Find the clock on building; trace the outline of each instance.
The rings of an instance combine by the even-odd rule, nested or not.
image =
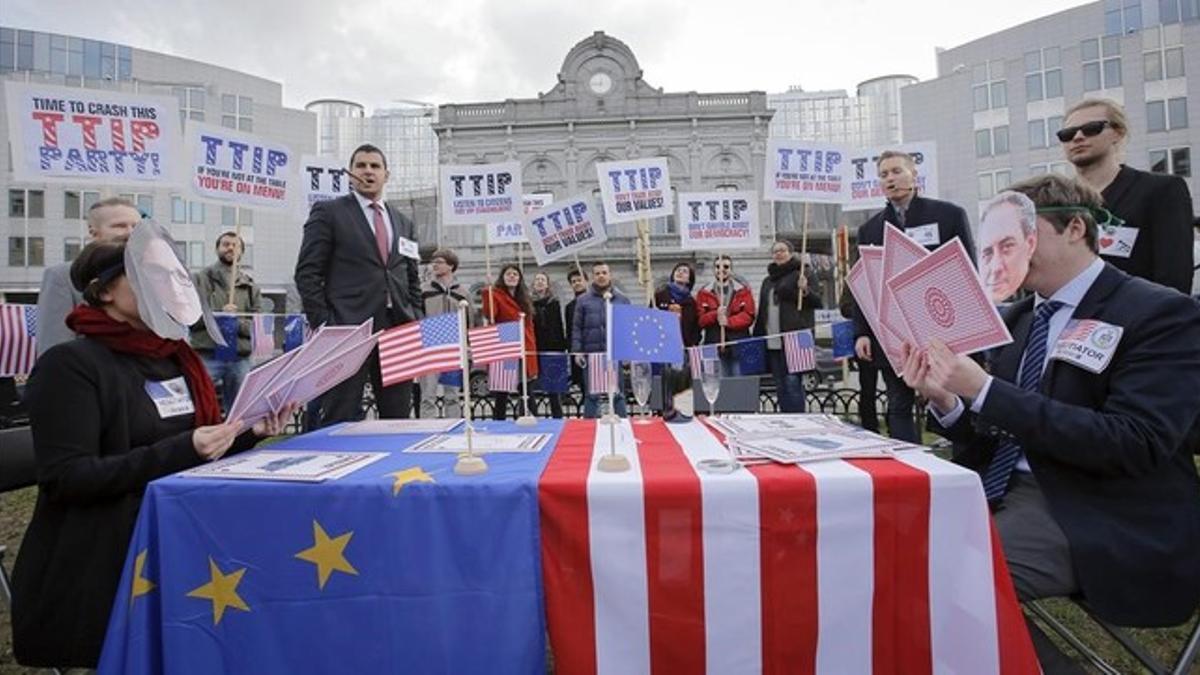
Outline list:
[[[613,82],[611,76],[604,72],[600,71],[593,74],[589,80],[589,87],[596,95],[603,95],[607,93],[611,90]]]

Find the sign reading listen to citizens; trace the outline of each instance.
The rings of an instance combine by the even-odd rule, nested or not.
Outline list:
[[[588,197],[581,195],[551,204],[526,216],[524,223],[524,229],[537,263],[541,265],[575,254],[584,249],[603,243],[607,239],[604,227],[595,219]]]
[[[303,155],[299,179],[300,183],[300,208],[306,215],[315,203],[332,199],[348,194],[352,191],[352,180],[346,175],[348,171],[344,162],[332,157],[309,155]]]
[[[910,154],[913,158],[917,174],[917,189],[920,196],[935,198],[938,196],[937,164],[936,157],[936,142],[915,142],[889,146],[882,146],[850,151],[846,164],[848,189],[843,205],[844,210],[880,209],[884,206],[886,199],[878,175],[877,161],[880,154],[887,150],[897,150]]]
[[[522,221],[517,221],[494,222],[488,224],[487,243],[492,244],[519,244],[527,241]],[[553,200],[553,194],[548,193],[523,194],[523,206],[524,214],[527,215],[550,204]]]
[[[755,248],[759,247],[758,198],[752,191],[735,192],[680,193],[678,215],[682,250],[720,250],[736,248]]]
[[[142,184],[165,187],[179,187],[180,136],[177,100],[167,97],[6,81],[5,92],[14,181],[22,182],[59,181],[63,180]]]
[[[186,129],[187,146],[190,154],[190,181],[192,192],[198,198],[236,203],[251,207],[260,207],[282,209],[288,206],[291,191],[295,189],[296,157],[287,146],[260,136],[211,125],[188,121]]]
[[[642,219],[669,216],[675,211],[671,196],[668,161],[665,157],[634,159],[597,163],[596,167],[604,210],[605,222],[610,223],[629,222]]]
[[[773,139],[768,142],[765,164],[764,185],[764,198],[774,201],[801,201],[827,203],[841,203],[847,198],[845,168],[846,149],[840,146],[804,140],[788,139]]]
[[[494,222],[518,220],[524,215],[520,163],[515,161],[493,164],[459,165],[441,165],[439,188],[443,224],[458,225],[486,225]]]

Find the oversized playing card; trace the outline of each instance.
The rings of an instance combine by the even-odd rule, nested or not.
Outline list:
[[[882,278],[877,296],[879,300],[879,322],[882,328],[882,335],[877,334],[893,368],[898,372],[902,369],[903,361],[902,345],[906,342],[915,343],[915,337],[899,312],[886,282],[898,274],[929,255],[925,248],[908,237],[900,230],[888,222],[884,225],[884,243],[882,255]]]
[[[867,258],[864,250],[862,257],[852,266],[847,276],[847,285],[857,304],[873,333],[878,334],[879,328],[877,312],[876,287],[872,284],[867,268]]]
[[[1011,342],[1012,338],[987,294],[963,245],[956,238],[890,279],[887,284],[896,305],[918,347],[925,347],[934,339],[939,340],[955,353],[969,354]]]

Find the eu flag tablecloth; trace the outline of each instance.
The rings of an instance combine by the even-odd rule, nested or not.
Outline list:
[[[329,429],[282,442],[271,449],[334,449],[342,451],[391,451],[391,455],[340,480],[316,484],[198,479],[175,476],[153,482],[146,492],[114,608],[100,665],[100,673],[441,672],[536,673],[545,670],[545,636],[538,527],[537,482],[561,431],[561,421],[547,420],[521,431],[551,432],[556,436],[541,453],[490,455],[487,475],[459,478],[453,472],[454,455],[408,454],[397,452],[424,436],[328,436]],[[517,430],[509,424],[489,423],[490,430]]]

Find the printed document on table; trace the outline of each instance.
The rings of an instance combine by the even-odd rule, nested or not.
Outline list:
[[[307,450],[276,451],[264,450],[229,457],[182,472],[178,475],[199,478],[206,478],[316,482],[339,479],[388,455],[388,453],[370,452],[331,452]]]
[[[473,452],[480,454],[489,453],[537,453],[543,449],[553,435],[548,433],[482,433],[474,432],[473,437]],[[408,453],[462,453],[467,451],[467,439],[465,434],[439,434],[412,445],[402,451]]]

